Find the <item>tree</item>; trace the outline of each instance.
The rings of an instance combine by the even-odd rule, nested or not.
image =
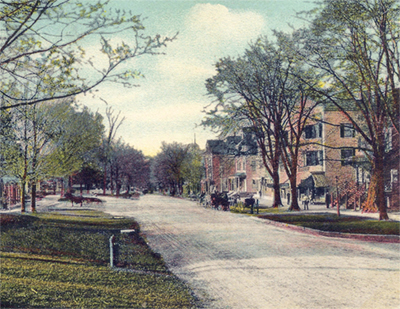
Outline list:
[[[261,59],[256,58],[262,54],[255,55],[254,59],[250,60],[248,56],[252,57],[251,51],[247,50],[245,56],[236,60],[229,58],[221,59],[216,65],[217,71],[217,75],[207,80],[206,85],[209,94],[217,98],[217,105],[224,109],[224,105],[230,105],[228,109],[230,112],[234,111],[237,117],[246,119],[254,128],[264,165],[273,180],[274,196],[273,206],[277,207],[282,204],[280,195],[279,172],[279,166],[281,155],[280,136],[282,129],[282,110],[278,108],[268,108],[279,104],[278,88],[273,86],[274,81],[278,81],[275,77],[275,72],[264,70],[262,66],[269,65]],[[274,58],[264,60],[271,60],[270,64]]]
[[[129,145],[123,143],[119,141],[113,145],[113,152],[110,169],[113,171],[117,197],[120,193],[120,190],[122,186],[126,187],[127,192],[129,192],[131,187],[137,187],[142,188],[146,187],[149,181],[149,168],[148,161],[145,157],[142,152]]]
[[[2,97],[0,108],[2,110],[25,105],[31,105],[50,100],[66,98],[90,91],[103,82],[110,81],[120,83],[127,87],[132,86],[131,81],[142,75],[139,71],[121,68],[123,64],[132,59],[147,54],[151,55],[160,54],[159,50],[174,39],[157,35],[153,37],[145,35],[145,29],[140,16],[107,7],[107,1],[90,2],[86,1],[82,2],[70,0],[11,0],[9,1],[0,1],[0,27],[2,34],[0,41],[0,93]],[[99,48],[106,61],[97,61],[91,58],[86,58],[87,49],[97,38],[99,42]],[[121,41],[114,44],[118,36],[130,38],[128,43]],[[106,63],[102,68],[95,65],[99,62]],[[30,89],[29,94],[24,91],[25,87]]]
[[[93,115],[85,108],[81,111],[75,111],[70,100],[61,102],[48,102],[31,106],[23,106],[12,109],[11,114],[13,118],[12,127],[13,134],[8,138],[3,135],[1,151],[4,171],[8,174],[19,178],[21,182],[21,211],[25,213],[25,190],[27,183],[31,183],[31,208],[33,213],[36,209],[36,184],[39,180],[51,177],[61,177],[80,170],[89,151],[99,143],[103,128],[102,123],[102,118],[99,114]]]
[[[73,179],[74,183],[79,183],[81,186],[81,195],[82,193],[82,186],[84,185],[88,193],[91,188],[94,184],[97,185],[101,183],[102,177],[102,173],[100,169],[94,164],[91,162],[85,162],[82,167],[81,170],[73,175]]]
[[[298,203],[297,178],[299,153],[300,148],[306,144],[302,137],[308,122],[318,120],[313,117],[313,112],[316,106],[320,104],[321,97],[316,95],[308,85],[316,86],[319,82],[318,73],[311,69],[306,69],[303,62],[297,61],[293,51],[298,49],[297,44],[297,33],[295,30],[291,36],[281,32],[274,32],[277,38],[277,43],[279,50],[283,57],[282,61],[288,64],[283,69],[285,79],[282,85],[282,94],[281,99],[285,117],[284,120],[284,130],[281,135],[282,155],[283,165],[288,176],[291,189],[291,203],[290,210],[300,210]],[[307,79],[307,83],[303,82]],[[302,77],[300,80],[298,76]]]
[[[184,180],[184,173],[185,161],[187,160],[189,149],[189,145],[185,145],[180,143],[174,142],[169,144],[163,141],[161,148],[161,152],[155,157],[152,168],[152,172],[158,183],[160,187],[161,186],[169,189],[171,195],[180,194],[182,193],[182,188]]]
[[[204,169],[202,161],[202,152],[198,145],[196,143],[190,144],[186,160],[185,159],[183,170],[183,176],[187,185],[189,190],[193,193],[198,193],[200,190],[200,185],[202,177],[203,177]]]
[[[221,60],[216,64],[217,74],[212,78],[207,80],[206,86],[209,94],[217,98],[216,107],[220,112],[211,111],[208,116],[213,120],[203,123],[226,127],[236,123],[241,126],[250,124],[254,131],[261,153],[264,165],[273,181],[274,195],[273,207],[281,206],[279,168],[282,161],[289,177],[292,189],[292,200],[291,209],[299,210],[297,199],[297,165],[301,136],[306,122],[316,104],[310,104],[308,98],[310,94],[305,84],[295,77],[294,72],[309,76],[312,75],[302,68],[302,64],[291,55],[289,45],[294,45],[293,40],[281,33],[276,33],[277,43],[271,43],[265,38],[260,38],[255,44],[251,44],[243,56],[236,59],[226,58]]]
[[[384,220],[388,219],[385,202],[384,187],[385,161],[386,157],[385,132],[391,125],[399,132],[399,102],[395,98],[396,88],[400,83],[399,46],[400,24],[398,23],[400,15],[400,5],[396,0],[323,0],[317,9],[309,12],[312,19],[311,28],[305,29],[301,38],[304,44],[302,49],[298,51],[298,55],[311,66],[319,70],[324,74],[324,87],[313,87],[316,92],[323,96],[333,105],[346,116],[349,121],[368,146],[364,148],[366,155],[371,158],[372,168],[372,174],[367,207],[371,208],[375,203],[380,214],[379,218]],[[351,109],[358,113],[350,113]]]
[[[121,111],[115,116],[111,106],[106,109],[106,115],[108,122],[108,132],[103,138],[102,146],[100,155],[100,159],[103,163],[103,195],[107,194],[106,193],[107,181],[107,167],[111,162],[114,150],[113,147],[116,133],[118,129],[121,125],[125,119],[124,117],[119,119]],[[112,170],[110,167],[110,173],[109,177],[110,179],[111,189],[113,191]]]

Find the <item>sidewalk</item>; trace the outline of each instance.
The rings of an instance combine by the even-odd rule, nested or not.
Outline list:
[[[326,208],[326,204],[309,204],[309,210],[303,210],[302,207],[301,202],[298,203],[301,209],[298,213],[302,214],[307,213],[328,213],[337,214],[337,208]],[[342,205],[340,208],[340,214],[347,216],[356,216],[367,217],[378,220],[379,218],[379,213],[362,213],[360,210],[354,211],[354,209],[344,209]],[[258,199],[260,208],[267,208],[272,207],[273,201],[273,197],[266,196],[262,196],[262,197]],[[393,221],[400,221],[400,212],[388,212],[389,219]],[[289,209],[289,205],[283,201],[284,205],[283,205],[285,209]]]

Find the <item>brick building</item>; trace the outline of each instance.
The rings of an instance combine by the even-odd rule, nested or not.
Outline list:
[[[308,195],[315,201],[320,202],[324,202],[327,193],[335,196],[338,192],[342,197],[346,194],[346,202],[349,207],[360,202],[360,196],[365,193],[366,185],[369,179],[369,175],[364,152],[359,150],[360,140],[351,124],[345,115],[332,106],[319,106],[315,111],[312,119],[306,127],[303,136],[303,145],[300,150],[298,173],[298,185],[300,196]],[[354,115],[354,112],[348,112]]]
[[[318,202],[324,203],[328,193],[332,201],[336,201],[339,197],[339,203],[349,208],[359,207],[365,199],[370,179],[371,166],[364,152],[365,144],[345,115],[331,105],[322,106],[317,106],[303,133],[302,144],[299,154],[297,177],[297,187],[300,199],[307,196]],[[269,196],[273,196],[272,180],[264,167],[260,152],[253,136],[248,128],[244,128],[242,134],[235,136],[229,136],[222,140],[208,140],[204,157],[206,170],[204,191],[209,192],[213,190],[221,191],[232,191]],[[395,128],[387,128],[387,172],[385,177],[387,206],[393,209],[399,209],[399,174],[400,138]],[[285,171],[281,167],[280,176],[281,198],[285,201],[290,202],[290,185]],[[348,111],[351,115],[355,116],[356,111]]]
[[[225,192],[234,191],[239,193],[258,194],[269,194],[271,190],[268,186],[270,182],[270,178],[265,169],[259,153],[257,144],[251,130],[244,128],[240,134],[232,136],[228,136],[221,140],[208,140],[206,144],[206,149],[203,156],[205,171],[205,176],[202,182],[202,191],[208,193],[216,191],[221,192]]]

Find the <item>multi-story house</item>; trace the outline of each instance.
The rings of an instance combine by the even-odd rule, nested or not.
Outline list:
[[[360,143],[360,139],[357,135],[352,125],[343,113],[339,112],[334,106],[318,106],[314,113],[304,131],[302,146],[300,150],[300,154],[298,172],[298,186],[300,198],[306,195],[315,201],[324,201],[327,194],[344,196],[346,193],[347,204],[359,203],[360,196],[365,190],[365,185],[369,176],[368,172],[364,169],[361,162],[365,161],[365,155],[363,151],[359,149]]]
[[[239,193],[256,194],[264,195],[270,193],[271,189],[268,185],[271,182],[258,151],[259,150],[253,134],[248,128],[244,128],[240,134],[226,137],[222,140],[208,140],[204,154],[205,177],[202,183],[202,190],[205,192],[214,192],[212,191],[225,192],[234,191]]]

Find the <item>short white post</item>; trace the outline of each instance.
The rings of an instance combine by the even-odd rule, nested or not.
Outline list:
[[[114,266],[114,247],[115,237],[116,236],[112,235],[109,240],[110,252],[110,267],[113,268]]]

